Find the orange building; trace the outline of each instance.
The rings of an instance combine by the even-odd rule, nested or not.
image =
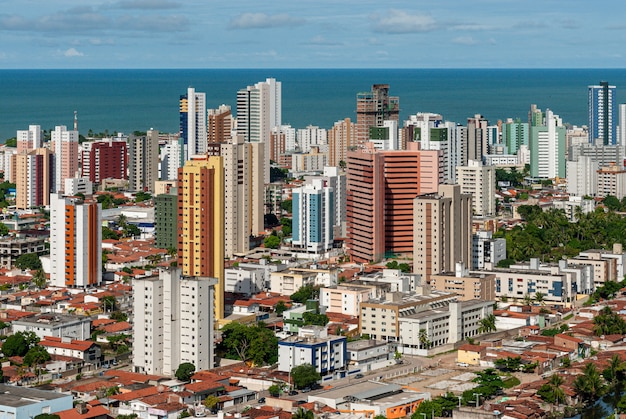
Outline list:
[[[375,151],[372,146],[347,153],[347,240],[348,252],[354,262],[368,262],[383,259],[386,253],[413,254],[413,199],[420,194],[436,192],[439,183],[443,181],[443,156],[440,151],[418,150],[414,142],[409,150],[393,151]]]

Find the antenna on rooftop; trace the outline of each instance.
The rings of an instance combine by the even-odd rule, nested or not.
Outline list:
[[[78,131],[78,125],[77,112],[75,109],[74,114],[74,131]]]

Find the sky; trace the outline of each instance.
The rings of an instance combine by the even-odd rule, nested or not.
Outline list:
[[[626,68],[626,0],[409,0],[405,1],[335,0],[111,0],[0,0],[0,69],[93,68]]]

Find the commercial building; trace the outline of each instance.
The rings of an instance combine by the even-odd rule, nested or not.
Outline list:
[[[178,181],[178,266],[182,268],[182,275],[190,277],[216,277],[218,281],[215,287],[215,315],[218,320],[223,318],[224,308],[223,298],[224,293],[224,171],[222,158],[218,156],[209,156],[202,158],[195,158],[186,162],[185,167],[179,168]]]
[[[181,363],[189,362],[193,364],[197,370],[207,370],[215,367],[214,340],[214,288],[217,283],[216,278],[181,276],[181,268],[170,268],[166,270],[160,270],[158,275],[132,280],[133,296],[133,371],[147,374],[173,376]]]
[[[325,376],[340,370],[344,370],[347,364],[347,338],[344,336],[338,336],[328,335],[326,327],[322,326],[305,326],[300,328],[298,335],[289,337],[278,342],[278,371],[287,372],[291,371],[294,367],[306,364],[312,365],[320,375]]]
[[[601,197],[614,196],[620,200],[626,196],[626,171],[621,164],[617,164],[613,163],[607,167],[601,167],[597,172],[597,196]]]
[[[196,92],[193,87],[189,87],[186,94],[180,96],[179,105],[180,131],[179,142],[181,153],[180,166],[183,166],[185,161],[189,160],[193,156],[202,154],[206,152],[207,144],[207,120],[206,97],[205,93]]]
[[[599,85],[592,85],[588,86],[589,143],[594,143],[598,138],[603,145],[613,145],[617,143],[616,131],[618,115],[618,104],[616,94],[616,86],[612,85],[605,81],[601,81]]]
[[[0,384],[0,393],[2,396],[0,399],[0,417],[5,418],[32,418],[44,414],[51,414],[73,408],[73,396],[70,394],[63,394],[53,391],[48,391],[11,385]]]
[[[512,155],[516,154],[522,145],[528,146],[529,142],[529,125],[527,122],[523,122],[518,118],[514,120],[512,118],[508,118],[502,126],[502,143],[506,145],[507,153]]]
[[[51,148],[54,152],[54,156],[55,162],[54,167],[55,173],[54,180],[55,182],[52,190],[57,193],[63,189],[65,179],[75,177],[79,167],[79,152],[78,148],[79,138],[79,134],[77,130],[68,131],[66,126],[57,126],[51,133]]]
[[[506,259],[506,239],[502,238],[493,238],[493,233],[488,230],[480,230],[472,235],[472,259],[471,268],[478,270],[483,269],[488,262],[495,266],[502,260]]]
[[[414,221],[411,216],[415,196],[436,191],[439,184],[443,177],[440,152],[418,150],[418,144],[412,142],[410,150],[379,152],[370,147],[348,153],[346,218],[347,216],[347,249],[353,262],[367,262],[380,260],[390,254],[410,254],[414,251],[413,240]]]
[[[478,216],[490,216],[496,214],[496,201],[495,197],[496,183],[495,166],[484,166],[481,161],[469,160],[467,166],[456,166],[456,182],[460,185],[462,194],[469,194],[472,198],[472,203],[473,215]]]
[[[215,109],[208,109],[208,134],[207,136],[209,144],[214,143],[224,143],[229,142],[232,136],[231,134],[234,129],[234,120],[232,116],[231,107],[227,105],[222,105]]]
[[[368,141],[371,127],[382,127],[384,121],[388,120],[399,121],[399,97],[389,96],[389,84],[374,84],[370,92],[361,92],[356,94],[356,136],[357,144],[362,144]]]
[[[83,288],[95,286],[101,283],[102,279],[102,210],[101,205],[95,201],[85,201],[77,197],[67,197],[60,194],[51,194],[50,210],[50,235],[56,239],[51,241],[50,252],[50,282],[55,286],[62,287]]]
[[[491,301],[495,300],[495,275],[491,274],[470,273],[468,269],[461,263],[457,263],[455,272],[445,272],[431,276],[430,285],[433,290],[438,290],[458,294],[460,301],[478,300]]]
[[[129,190],[134,191],[155,192],[155,183],[158,179],[159,147],[159,131],[151,129],[144,135],[137,136],[131,135],[128,140],[129,168]]]
[[[472,246],[471,227],[472,223],[471,206],[471,195],[462,194],[459,185],[443,185],[439,185],[438,193],[425,194],[414,198],[414,229],[413,272],[421,275],[423,280],[429,281],[431,275],[440,273],[453,271],[458,261],[470,266],[472,258]]]
[[[308,125],[307,127],[303,128],[297,130],[296,134],[296,138],[299,150],[305,153],[310,152],[312,145],[320,148],[324,148],[328,145],[327,134],[327,130],[318,126]]]
[[[59,314],[52,314],[46,313],[24,318],[11,322],[13,333],[22,332],[33,332],[41,341],[47,336],[59,338],[69,338],[79,340],[88,340],[91,336],[91,319],[87,317]]]
[[[127,179],[128,160],[127,143],[125,138],[120,137],[115,139],[109,138],[104,140],[89,142],[85,142],[81,144],[82,150],[81,176],[87,178],[93,183],[100,184],[103,179]]]
[[[467,126],[466,149],[465,158],[462,165],[466,165],[469,160],[483,161],[483,156],[489,153],[488,148],[489,144],[488,137],[488,120],[479,114],[477,114],[467,119]]]

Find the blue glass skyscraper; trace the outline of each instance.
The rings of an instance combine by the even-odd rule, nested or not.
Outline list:
[[[588,104],[589,114],[589,142],[594,144],[596,140],[600,140],[603,145],[613,145],[617,143],[616,131],[618,110],[617,112],[616,90],[616,86],[611,86],[608,82],[602,81],[599,85],[589,86]]]

